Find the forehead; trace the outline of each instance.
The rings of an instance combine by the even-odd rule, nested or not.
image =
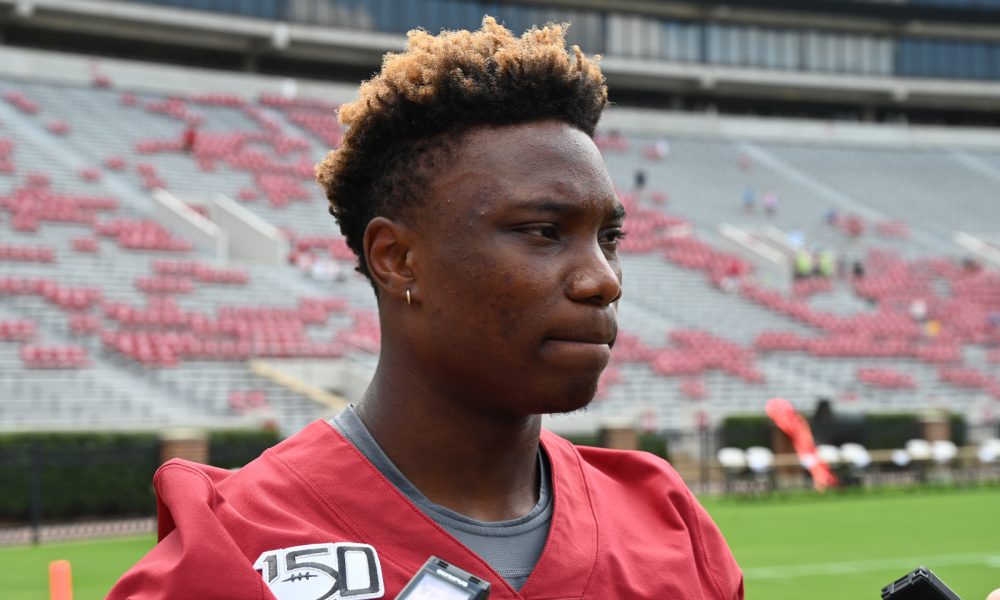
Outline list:
[[[477,128],[464,134],[451,154],[452,160],[440,169],[431,186],[431,192],[439,206],[443,204],[461,212],[469,209],[481,214],[500,209],[517,200],[553,198],[568,199],[603,212],[617,207],[618,201],[599,150],[585,133],[567,124],[558,122],[540,122],[509,126]]]

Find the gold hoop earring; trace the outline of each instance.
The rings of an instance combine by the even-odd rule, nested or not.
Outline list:
[[[408,305],[412,305],[412,300],[411,293],[410,289],[406,289],[406,297],[407,303]]]

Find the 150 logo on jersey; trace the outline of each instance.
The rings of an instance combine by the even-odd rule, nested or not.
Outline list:
[[[305,545],[267,551],[261,554],[254,565],[277,600],[362,600],[380,598],[385,595],[380,564],[376,550],[371,545],[352,543],[326,543]]]

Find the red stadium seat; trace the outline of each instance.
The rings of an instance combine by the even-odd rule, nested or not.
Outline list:
[[[88,367],[89,361],[86,352],[81,346],[57,346],[23,345],[20,350],[20,356],[23,366],[28,369],[76,369]]]

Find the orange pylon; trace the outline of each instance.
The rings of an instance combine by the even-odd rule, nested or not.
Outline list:
[[[72,588],[71,567],[70,562],[66,560],[55,560],[50,563],[49,568],[49,576],[50,600],[72,600],[73,596]]]

